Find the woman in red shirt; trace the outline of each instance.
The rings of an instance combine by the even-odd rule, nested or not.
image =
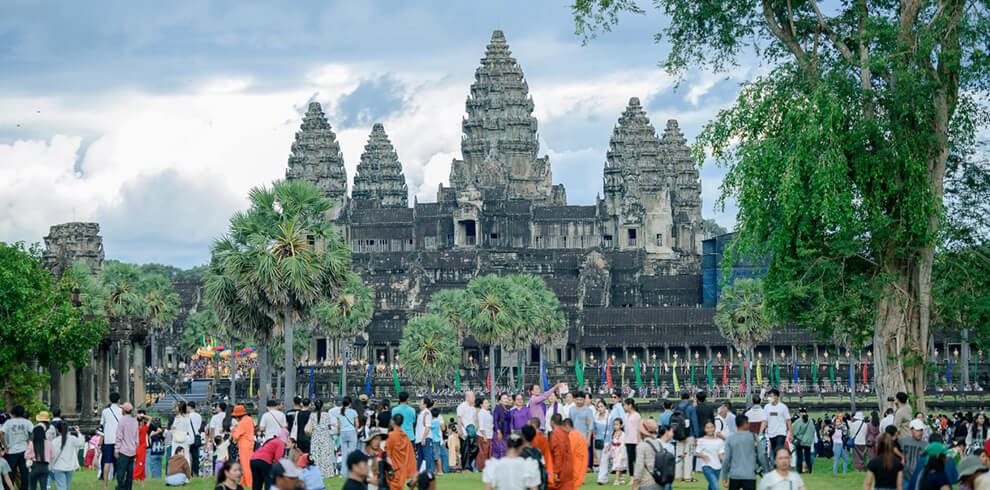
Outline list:
[[[276,437],[267,441],[253,453],[250,462],[250,468],[252,475],[252,484],[253,490],[265,490],[271,487],[270,474],[273,465],[285,456],[285,452],[289,439],[289,432],[283,427],[278,433]]]
[[[135,460],[133,472],[133,480],[141,482],[143,488],[146,477],[147,446],[148,446],[149,419],[144,410],[138,410],[138,420],[139,424],[138,431],[138,444],[136,450]]]

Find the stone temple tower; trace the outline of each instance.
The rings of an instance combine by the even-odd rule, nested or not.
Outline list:
[[[386,133],[382,124],[375,123],[356,169],[351,197],[353,201],[363,207],[381,207],[386,208],[395,207],[408,208],[408,190],[402,168],[394,148]]]
[[[661,142],[661,157],[665,163],[671,188],[671,196],[674,225],[672,232],[672,245],[676,251],[685,256],[698,256],[701,251],[702,229],[701,198],[701,185],[698,170],[691,156],[685,138],[679,128],[676,120],[670,119],[667,123]]]
[[[44,239],[46,247],[43,256],[44,265],[57,278],[61,277],[64,271],[72,267],[73,263],[80,262],[86,264],[95,276],[102,270],[104,259],[104,251],[99,224],[88,222],[70,222],[51,226],[49,233]]]
[[[343,157],[335,135],[331,128],[319,103],[311,102],[293,142],[286,172],[286,179],[303,179],[313,183],[325,192],[326,197],[332,201],[334,205],[330,212],[332,220],[338,218],[347,201],[347,180]]]
[[[537,121],[533,114],[534,104],[521,68],[511,53],[502,30],[495,30],[476,74],[466,104],[467,117],[462,122],[462,160],[454,160],[451,167],[450,186],[461,189],[473,186],[485,193],[512,199],[527,199],[539,204],[564,204],[566,200],[563,186],[553,186],[551,182],[551,168],[548,156],[538,157]]]

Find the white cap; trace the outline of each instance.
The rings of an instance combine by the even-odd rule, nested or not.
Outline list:
[[[925,424],[921,421],[917,419],[912,419],[909,424],[909,428],[912,430],[925,430],[926,428]]]
[[[859,411],[858,411],[854,414],[853,419],[854,420],[864,420],[864,416],[863,412]]]

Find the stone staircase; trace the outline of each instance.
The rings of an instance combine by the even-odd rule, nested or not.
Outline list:
[[[173,409],[175,403],[179,401],[195,401],[202,411],[208,405],[212,380],[208,379],[194,379],[188,383],[187,391],[184,393],[172,393],[161,398],[147,408],[149,412],[164,413],[170,413]]]

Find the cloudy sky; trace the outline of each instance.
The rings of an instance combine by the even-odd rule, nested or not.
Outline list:
[[[630,96],[641,97],[656,128],[674,117],[691,141],[705,122],[734,99],[741,81],[751,77],[753,68],[744,68],[729,77],[690,72],[680,85],[656,66],[667,50],[652,39],[664,19],[655,15],[626,18],[619,28],[583,46],[574,29],[567,1],[393,2],[315,0],[291,3],[232,1],[158,3],[125,1],[47,2],[6,1],[0,29],[0,240],[39,242],[52,224],[75,220],[100,222],[108,257],[137,262],[157,262],[186,267],[206,262],[210,241],[223,232],[230,212],[245,206],[247,189],[283,177],[291,141],[308,102],[321,101],[339,138],[351,179],[372,123],[382,122],[398,151],[413,197],[433,202],[438,184],[446,182],[451,159],[459,156],[460,123],[470,82],[493,29],[502,29],[529,82],[540,126],[541,152],[550,155],[555,182],[566,184],[570,204],[588,204],[600,193],[602,168],[611,130]],[[731,227],[735,209],[730,205],[724,213],[713,210],[722,171],[708,164],[702,169],[704,216]]]

